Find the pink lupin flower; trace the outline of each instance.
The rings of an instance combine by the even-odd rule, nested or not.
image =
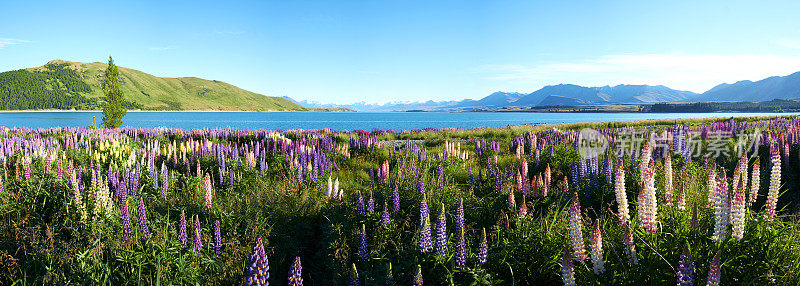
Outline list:
[[[600,224],[599,220],[597,220],[592,231],[590,236],[591,258],[593,266],[593,272],[596,274],[602,274],[605,270],[604,265],[602,236],[600,230]]]
[[[210,208],[212,204],[213,195],[212,192],[213,188],[212,187],[210,176],[208,173],[205,177],[204,188],[205,193],[204,198],[204,206]]]
[[[549,164],[547,164],[547,165],[544,172],[543,181],[544,184],[542,192],[541,192],[543,197],[546,197],[550,187],[551,179],[551,170]]]
[[[573,192],[573,197],[569,212],[569,233],[574,254],[574,258],[578,261],[583,262],[587,257],[584,244],[582,229],[582,219],[581,208],[577,193],[578,192]]]
[[[770,222],[774,220],[777,204],[777,200],[780,186],[781,182],[781,159],[776,149],[775,148],[771,155],[772,166],[770,178],[770,183],[767,196],[765,207],[765,219]]]
[[[721,272],[720,270],[721,266],[720,261],[720,256],[719,251],[713,258],[709,269],[707,286],[716,286],[720,285],[721,276]]]
[[[709,172],[708,185],[708,205],[711,206],[715,203],[716,193],[718,186],[716,179],[716,172],[713,166]]]
[[[686,208],[686,194],[685,185],[684,187],[683,183],[679,189],[677,203],[677,208],[680,210],[685,210]]]
[[[562,258],[562,264],[561,262],[562,270],[562,280],[565,286],[575,286],[576,284],[574,274],[573,259],[572,254],[569,249],[569,247],[565,247]]]
[[[760,187],[760,158],[756,156],[755,162],[753,163],[751,179],[751,185],[747,205],[749,207],[756,201]]]
[[[513,189],[510,189],[509,188],[507,201],[509,209],[512,211],[516,210],[516,206],[515,197]]]
[[[673,176],[672,163],[671,156],[667,155],[665,159],[664,168],[665,177],[664,180],[665,195],[666,205],[672,206],[673,196]]]
[[[638,264],[638,259],[636,254],[635,245],[633,240],[633,236],[631,227],[628,223],[623,224],[624,228],[624,232],[623,241],[627,247],[625,248],[629,263],[636,265]]]
[[[654,170],[651,166],[644,169],[642,180],[644,181],[637,205],[640,224],[645,230],[652,232],[656,232],[657,228],[657,201],[656,201],[654,181],[655,181]]]
[[[625,173],[622,164],[619,164],[615,173],[615,192],[618,209],[618,215],[620,222],[624,224],[630,220],[627,197],[625,187]]]

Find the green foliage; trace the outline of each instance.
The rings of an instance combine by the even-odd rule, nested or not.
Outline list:
[[[124,95],[120,87],[120,76],[118,68],[113,62],[113,58],[109,57],[108,67],[106,68],[105,73],[104,80],[102,84],[103,91],[105,95],[106,101],[102,111],[104,116],[101,125],[106,128],[117,128],[121,126],[123,117],[125,116],[127,111],[123,106],[124,99]]]
[[[96,99],[85,97],[82,93],[91,92],[91,87],[82,80],[80,75],[74,70],[66,67],[66,64],[48,64],[41,70],[37,71],[19,70],[0,73],[0,110],[54,109],[92,109],[99,106]]]

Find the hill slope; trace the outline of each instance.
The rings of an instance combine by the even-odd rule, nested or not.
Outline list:
[[[776,99],[788,100],[800,98],[800,71],[786,76],[775,76],[754,82],[746,80],[741,81],[731,84],[720,84],[702,94],[692,98],[692,101],[738,101],[759,102],[768,101]]]
[[[282,98],[270,97],[244,90],[224,82],[191,77],[171,78],[158,77],[136,70],[120,67],[122,88],[127,102],[126,107],[130,109],[159,110],[210,110],[233,111],[307,111],[304,107]],[[104,63],[83,63],[54,60],[41,67],[0,73],[0,109],[11,110],[40,109],[99,109],[102,105],[104,97],[100,85],[104,70],[108,66]]]

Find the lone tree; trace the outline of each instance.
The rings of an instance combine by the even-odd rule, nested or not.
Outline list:
[[[122,125],[122,118],[126,115],[126,111],[122,106],[124,99],[124,95],[120,87],[119,78],[119,72],[118,68],[114,63],[112,57],[109,57],[108,67],[105,71],[105,75],[102,86],[106,99],[106,103],[103,109],[103,113],[102,126],[106,128],[116,128]]]

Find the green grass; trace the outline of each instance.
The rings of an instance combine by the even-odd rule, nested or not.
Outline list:
[[[139,104],[146,110],[206,110],[229,111],[307,111],[303,107],[283,98],[266,96],[245,90],[224,82],[213,80],[208,80],[192,77],[167,78],[155,76],[136,70],[120,67],[122,87],[126,100]],[[91,92],[83,93],[88,98],[104,99],[100,84],[106,65],[105,63],[84,63],[56,60],[49,63],[66,63],[68,68],[76,70],[82,78],[91,88]],[[28,69],[33,72],[47,69],[47,64],[43,67]]]

